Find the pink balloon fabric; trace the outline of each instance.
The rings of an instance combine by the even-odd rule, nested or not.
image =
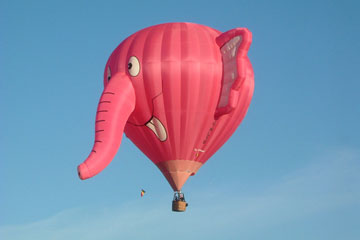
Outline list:
[[[254,73],[247,54],[252,38],[251,32],[245,28],[236,28],[223,33],[206,26],[192,23],[167,23],[149,27],[139,31],[126,39],[112,53],[105,67],[104,80],[105,89],[100,100],[96,120],[96,131],[94,148],[87,160],[78,167],[79,177],[84,179],[94,176],[106,167],[114,157],[120,145],[123,132],[162,172],[175,192],[179,191],[188,178],[196,173],[203,164],[230,138],[246,115],[254,91]],[[115,92],[111,96],[105,92]]]

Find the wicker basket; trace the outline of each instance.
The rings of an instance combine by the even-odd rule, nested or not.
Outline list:
[[[172,211],[179,212],[184,212],[186,209],[187,203],[184,201],[173,201],[172,204]]]

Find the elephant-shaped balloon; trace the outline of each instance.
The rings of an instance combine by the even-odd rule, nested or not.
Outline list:
[[[186,180],[197,172],[202,165],[229,139],[245,116],[253,94],[254,86],[254,76],[252,67],[247,55],[252,39],[252,33],[245,28],[236,28],[223,33],[206,26],[192,23],[165,23],[140,30],[123,41],[112,53],[106,65],[104,75],[104,89],[99,102],[96,117],[94,146],[89,156],[78,168],[78,173],[81,179],[90,178],[102,171],[113,159],[120,145],[123,133],[159,168],[175,191],[180,191]]]

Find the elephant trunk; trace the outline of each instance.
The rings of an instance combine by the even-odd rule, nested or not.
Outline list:
[[[112,160],[114,158],[121,143],[123,133],[126,122],[133,111],[135,107],[135,101],[136,101],[134,88],[129,77],[124,73],[117,73],[112,77],[102,93],[98,106],[96,117],[95,130],[95,140],[93,148],[87,159],[78,166],[78,171],[79,177],[83,180],[94,176],[103,170]]]

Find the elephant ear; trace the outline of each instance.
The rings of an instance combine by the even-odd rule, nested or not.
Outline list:
[[[252,34],[247,28],[235,28],[219,35],[216,40],[221,52],[223,65],[223,72],[221,86],[221,90],[215,114],[215,119],[217,119],[221,116],[229,113],[237,106],[239,97],[239,91],[246,77],[248,69],[248,60],[247,53],[252,41]]]

